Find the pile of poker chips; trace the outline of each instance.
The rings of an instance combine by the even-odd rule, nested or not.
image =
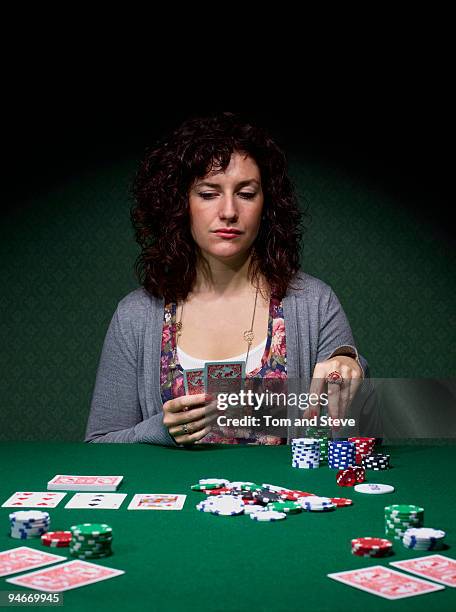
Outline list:
[[[292,467],[304,469],[314,469],[319,467],[320,463],[320,441],[316,438],[297,438],[292,440]]]
[[[237,481],[231,482],[225,479],[201,479],[197,485],[191,485],[192,490],[206,493],[207,498],[196,505],[196,510],[221,516],[235,516],[248,513],[255,521],[275,521],[282,520],[290,514],[298,514],[304,510],[323,512],[333,510],[339,507],[345,507],[352,504],[352,500],[345,498],[334,498],[320,497],[308,492],[297,490],[292,490],[275,485],[264,483],[260,485],[250,482]],[[257,516],[260,512],[262,516]]]
[[[72,531],[52,531],[41,535],[41,541],[43,545],[51,547],[67,547],[70,545],[72,538]]]
[[[347,468],[355,465],[355,444],[352,442],[341,440],[330,441],[328,443],[328,467],[331,469],[338,469]]]
[[[349,437],[348,441],[355,443],[356,459],[356,464],[361,464],[364,457],[373,453],[375,445],[376,439],[368,437]]]
[[[418,528],[423,526],[424,516],[424,508],[410,504],[393,504],[385,507],[385,531],[386,535],[395,539],[402,540],[407,530],[411,528]]]
[[[315,438],[319,440],[320,448],[320,464],[327,462],[328,458],[328,428],[316,427],[309,427],[306,431],[306,437]]]
[[[439,530],[431,528],[410,528],[405,531],[402,541],[404,546],[409,549],[430,551],[431,550],[439,550],[443,549],[444,539],[446,534],[443,530]]]
[[[27,539],[37,537],[39,537],[48,531],[50,524],[50,516],[48,512],[29,510],[27,511],[18,511],[14,512],[9,515],[11,530],[10,534],[12,538],[21,539]]]
[[[349,467],[338,471],[336,477],[336,481],[339,486],[353,486],[359,483],[363,483],[365,479],[365,469],[361,466],[351,466]]]
[[[365,557],[373,557],[378,558],[387,556],[391,554],[393,545],[391,541],[383,538],[369,537],[359,537],[351,540],[351,550],[353,555]]]
[[[112,550],[111,546],[112,540],[112,529],[108,524],[90,523],[85,523],[71,526],[72,537],[69,550],[70,554],[77,559],[87,560],[107,557],[112,554]]]
[[[376,471],[385,470],[390,468],[389,459],[390,461],[390,454],[371,454],[362,458],[362,464],[364,468]]]

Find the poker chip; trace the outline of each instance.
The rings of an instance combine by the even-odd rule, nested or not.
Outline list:
[[[262,486],[262,488],[267,489],[271,491],[279,493],[284,492],[290,491],[290,489],[288,489],[282,486],[264,483],[260,486]]]
[[[72,538],[72,531],[50,531],[41,536],[41,541],[43,545],[51,547],[67,547],[70,545]]]
[[[403,545],[407,548],[415,550],[439,550],[443,549],[444,539],[446,535],[445,531],[432,528],[410,528],[405,531],[402,539]]]
[[[257,502],[261,503],[266,504],[273,502],[281,501],[281,494],[263,488],[253,492],[253,496]]]
[[[244,512],[245,504],[240,498],[232,496],[224,496],[214,497],[202,501],[196,506],[199,511],[207,512],[212,514],[224,516],[232,516],[241,514]]]
[[[297,500],[301,497],[305,497],[312,496],[315,494],[297,490],[288,490],[286,491],[282,491],[280,494],[280,498],[284,500],[292,501],[296,501]]]
[[[332,503],[336,504],[337,507],[342,507],[349,506],[353,504],[353,501],[348,498],[334,497],[332,498],[328,498],[330,499]]]
[[[208,490],[217,489],[221,487],[221,483],[216,483],[212,484],[199,484],[191,485],[191,490],[196,491],[204,491]]]
[[[394,492],[395,488],[391,485],[384,484],[370,483],[366,483],[360,484],[355,485],[354,490],[357,492],[368,494],[384,494]]]
[[[281,520],[285,519],[288,515],[284,512],[280,512],[271,510],[263,510],[250,514],[250,518],[255,521],[264,522],[272,522]]]
[[[375,558],[387,556],[391,554],[393,545],[391,541],[383,538],[371,537],[359,537],[351,540],[352,554],[365,557],[375,557]]]
[[[49,513],[41,511],[17,511],[9,514],[10,524],[10,537],[17,539],[28,539],[41,536],[49,530],[50,522],[50,517]]]
[[[267,509],[270,510],[280,512],[284,512],[287,514],[296,514],[301,513],[303,509],[301,504],[295,501],[278,501],[276,502],[272,502],[267,505]]]
[[[309,496],[304,498],[299,498],[298,502],[299,502],[304,510],[309,511],[322,511],[322,512],[334,510],[338,507],[330,498],[317,496]]]
[[[242,486],[251,485],[255,485],[256,487],[255,483],[246,481],[234,481],[227,483],[225,486],[230,489],[241,489],[242,491]]]
[[[244,509],[244,513],[247,514],[252,514],[259,511],[263,511],[264,509],[264,507],[259,505],[245,505]]]
[[[319,467],[320,463],[320,443],[318,439],[314,438],[297,438],[292,440],[292,467],[302,469],[314,469]]]
[[[208,478],[206,479],[199,479],[199,485],[218,485],[218,487],[223,487],[227,485],[231,481],[221,478]]]

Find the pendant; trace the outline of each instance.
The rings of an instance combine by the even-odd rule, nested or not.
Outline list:
[[[245,341],[251,344],[254,338],[254,332],[251,330],[245,330],[243,336],[245,340]]]

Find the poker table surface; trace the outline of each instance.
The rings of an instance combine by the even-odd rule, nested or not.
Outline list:
[[[384,506],[392,503],[417,504],[424,507],[424,525],[445,530],[447,549],[441,553],[456,558],[456,488],[454,483],[455,447],[414,445],[383,447],[391,456],[392,469],[379,472],[368,471],[368,481],[392,484],[396,490],[391,494],[371,495],[357,493],[350,487],[338,487],[334,471],[325,466],[312,470],[291,468],[291,448],[287,446],[199,445],[191,449],[168,448],[142,444],[129,444],[6,442],[0,444],[2,475],[0,482],[2,504],[14,491],[45,491],[47,483],[55,474],[124,475],[118,491],[128,494],[119,510],[71,509],[63,508],[74,492],[69,492],[57,508],[50,509],[51,529],[64,530],[74,524],[88,522],[106,522],[113,527],[113,556],[96,561],[101,565],[124,570],[124,575],[64,592],[65,610],[157,610],[332,610],[341,608],[352,611],[392,610],[456,610],[456,590],[448,587],[438,592],[392,601],[349,587],[327,577],[328,573],[368,567],[429,554],[405,549],[400,541],[394,541],[394,556],[377,559],[357,557],[351,554],[350,539],[365,536],[384,536]],[[350,497],[354,505],[326,513],[308,512],[289,516],[283,521],[259,523],[247,516],[221,517],[197,511],[195,506],[206,494],[189,490],[199,479],[212,477],[276,484],[327,496]],[[129,511],[127,507],[134,493],[176,493],[188,495],[182,511]],[[39,539],[17,540],[8,536],[10,508],[1,508],[0,551],[23,545],[67,556],[71,560],[67,548],[45,548]],[[3,576],[0,583],[1,591],[32,591],[6,582]]]

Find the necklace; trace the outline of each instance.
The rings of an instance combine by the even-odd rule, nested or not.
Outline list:
[[[248,346],[246,357],[246,370],[247,368],[248,358],[251,346],[255,336],[253,330],[254,321],[256,310],[259,287],[257,287],[256,291],[254,307],[250,329],[243,332],[243,339],[247,342]],[[176,346],[173,360],[170,364],[170,368],[176,368],[176,359],[178,340],[182,333],[182,318],[184,306],[183,302],[181,309],[180,320],[176,324]]]

